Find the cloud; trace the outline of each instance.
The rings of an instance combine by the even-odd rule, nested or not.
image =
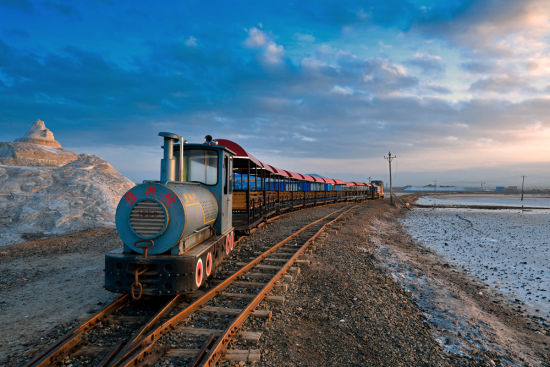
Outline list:
[[[267,45],[263,57],[266,63],[271,64],[276,64],[281,63],[282,59],[284,55],[284,47],[280,45],[278,45],[274,42],[270,41]]]
[[[323,68],[328,67],[328,64],[324,61],[311,57],[305,57],[301,60],[301,64],[300,66],[305,69],[318,70]]]
[[[415,28],[433,36],[443,37],[455,44],[468,50],[472,55],[483,55],[493,57],[511,57],[515,58],[532,54],[542,49],[548,51],[548,46],[543,40],[550,31],[550,3],[545,0],[527,0],[523,1],[507,0],[487,0],[460,4],[453,12],[451,16],[444,16],[440,12],[434,11],[418,22]]]
[[[534,92],[535,90],[529,85],[529,81],[517,75],[511,74],[502,74],[502,75],[487,77],[482,78],[471,84],[470,89],[472,91],[490,92],[503,93],[520,90]]]
[[[447,95],[451,93],[451,90],[448,88],[440,85],[430,84],[422,84],[421,87],[428,90],[438,93],[438,94]]]
[[[297,40],[302,42],[306,42],[311,43],[315,42],[315,38],[313,35],[309,34],[302,33],[296,32],[293,37]]]
[[[259,49],[263,50],[261,58],[264,63],[268,65],[276,65],[281,63],[285,53],[283,46],[277,44],[273,41],[261,30],[255,27],[254,27],[248,30],[248,37],[245,39],[244,44],[246,47],[254,49]]]
[[[338,85],[334,85],[331,90],[331,92],[335,94],[346,95],[352,95],[353,93],[353,92],[352,88],[348,87],[343,87]]]
[[[413,57],[407,60],[406,63],[411,66],[417,67],[425,74],[440,74],[445,71],[445,67],[442,60],[440,56],[418,53],[416,53]]]
[[[0,108],[6,111],[2,121],[31,121],[39,116],[47,120],[54,120],[67,125],[64,133],[80,127],[89,133],[91,141],[95,136],[101,140],[109,141],[120,137],[117,131],[123,131],[125,122],[128,136],[140,133],[133,127],[136,121],[143,120],[159,111],[167,114],[172,109],[168,95],[187,89],[192,91],[195,86],[194,82],[172,75],[165,75],[152,69],[127,70],[97,54],[72,47],[65,49],[63,54],[45,54],[40,56],[21,52],[0,41],[0,68],[11,83],[0,87]],[[118,121],[118,129],[108,137],[102,136],[100,128],[104,124],[111,125],[113,121]],[[190,102],[179,102],[180,109]],[[91,120],[94,124],[88,125]]]
[[[185,43],[185,45],[189,47],[193,47],[197,46],[197,39],[195,37],[191,36],[189,36],[184,43]]]
[[[471,73],[482,74],[490,73],[494,71],[496,69],[496,65],[492,62],[483,61],[479,61],[475,60],[477,61],[472,61],[464,62],[460,64],[461,68]]]
[[[385,92],[401,90],[417,86],[419,82],[417,78],[408,75],[406,69],[400,64],[391,62],[387,59],[375,59],[365,60],[363,76],[362,78],[366,87],[373,92]]]
[[[255,27],[252,27],[248,32],[248,36],[244,42],[245,45],[250,48],[260,48],[265,46],[267,42],[267,37],[265,33],[261,30]]]
[[[468,19],[462,18],[474,8],[481,9],[478,3],[465,3],[444,13],[436,7],[422,9],[409,3],[400,7],[390,0],[386,6],[378,4],[361,9],[354,3],[328,4],[308,1],[288,5],[293,9],[305,7],[307,12],[296,14],[287,10],[284,27],[266,14],[264,24],[243,30],[251,16],[235,10],[225,22],[205,22],[205,15],[185,10],[188,14],[197,14],[197,20],[182,24],[177,10],[171,10],[182,32],[167,38],[149,36],[130,51],[109,49],[109,45],[45,48],[31,48],[37,33],[30,30],[30,41],[13,38],[0,43],[0,130],[12,132],[15,126],[43,117],[62,143],[78,142],[84,133],[91,143],[117,147],[131,144],[159,156],[157,131],[169,131],[184,134],[189,141],[201,141],[205,133],[236,140],[265,162],[277,164],[277,160],[290,165],[281,167],[301,171],[309,161],[325,173],[345,172],[351,176],[364,159],[384,165],[383,156],[390,149],[406,157],[416,157],[418,169],[428,160],[431,166],[490,164],[490,159],[506,159],[500,147],[511,146],[514,157],[523,155],[520,150],[532,142],[546,158],[550,154],[543,144],[550,128],[550,103],[541,93],[550,83],[543,75],[549,64],[542,44],[538,54],[531,48],[511,50],[503,60],[481,46],[502,46],[507,40],[507,30],[488,44],[450,33],[487,23],[487,18],[500,15],[478,14]],[[363,41],[351,40],[341,29],[348,25],[353,34],[378,29],[383,35],[383,42],[394,47],[386,53],[377,54],[379,38]],[[254,8],[263,12],[277,6],[260,4]],[[433,31],[428,35],[432,43],[424,43],[428,24]],[[542,78],[529,77],[530,72],[542,73]],[[395,29],[403,30],[395,42]],[[71,37],[65,43],[78,45]],[[522,96],[511,102],[513,93]],[[411,58],[411,49],[420,50]],[[350,162],[359,162],[349,169]],[[166,28],[173,29],[168,20]]]

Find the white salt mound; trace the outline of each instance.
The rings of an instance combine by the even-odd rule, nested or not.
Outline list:
[[[51,144],[54,135],[46,129],[42,121],[41,129],[44,139],[50,141],[50,145],[42,145],[25,139],[37,139],[33,132],[37,130],[35,122],[27,134],[19,141],[8,143],[0,143],[0,246],[48,236],[57,235],[108,225],[114,225],[114,218],[116,207],[121,196],[135,184],[119,173],[106,161],[94,155],[80,154],[66,150]]]

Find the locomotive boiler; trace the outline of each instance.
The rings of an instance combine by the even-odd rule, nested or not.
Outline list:
[[[164,156],[161,163],[160,181],[145,181],[129,190],[119,202],[116,213],[116,226],[119,235],[124,244],[122,248],[109,253],[105,256],[105,288],[110,291],[124,293],[130,292],[135,299],[145,295],[166,295],[190,292],[199,288],[212,273],[214,269],[232,249],[234,236],[232,224],[232,164],[234,153],[227,148],[216,145],[208,135],[205,144],[189,144],[176,134],[162,132]]]

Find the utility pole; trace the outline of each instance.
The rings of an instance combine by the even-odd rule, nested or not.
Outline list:
[[[388,160],[389,165],[390,183],[390,201],[393,205],[393,195],[392,180],[391,163],[393,159],[397,157],[396,155],[392,156],[391,151],[388,154],[388,156],[384,156],[384,158]]]
[[[524,184],[525,176],[522,176],[522,181],[521,196],[521,201],[523,201],[524,195]]]

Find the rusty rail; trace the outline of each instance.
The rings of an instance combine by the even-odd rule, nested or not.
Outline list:
[[[102,319],[113,313],[113,312],[129,302],[129,297],[127,293],[113,302],[84,323],[59,339],[45,351],[26,364],[25,367],[41,367],[54,365],[59,358],[64,355],[73,347],[81,341],[84,332],[92,328]]]
[[[281,269],[275,276],[254,299],[238,318],[241,324],[274,285],[275,281],[281,277],[296,259],[314,239],[318,237],[324,228],[355,207],[347,208],[341,208],[307,225],[278,243],[227,278],[200,298],[195,301],[186,308],[143,337],[139,342],[135,343],[129,348],[125,349],[124,355],[120,354],[118,359],[113,361],[109,366],[139,366],[164,354],[168,348],[155,344],[163,335],[177,327],[177,325],[199,309],[225,289],[230,286],[232,282],[255,266],[275,251],[314,225],[340,212],[336,218],[322,226],[296,253]],[[220,359],[221,352],[234,333],[238,330],[238,326],[229,328],[218,340],[201,361],[199,365],[204,365],[207,361]]]
[[[356,205],[339,214],[336,218],[325,224],[309,239],[305,242],[289,260],[265,286],[228,328],[225,331],[221,338],[219,338],[212,348],[201,362],[199,366],[215,366],[217,361],[221,358],[230,341],[253,311],[266,296],[269,291],[273,288],[275,284],[286,272],[311,243],[321,234],[326,227],[336,221],[356,207]]]
[[[103,367],[111,365],[115,361],[119,359],[128,352],[128,350],[132,349],[137,342],[142,338],[144,334],[152,329],[155,324],[159,322],[160,319],[168,314],[177,304],[181,299],[182,295],[176,295],[155,315],[145,324],[137,331],[134,334],[125,344],[119,344],[110,354],[106,356],[100,364],[99,367]]]

